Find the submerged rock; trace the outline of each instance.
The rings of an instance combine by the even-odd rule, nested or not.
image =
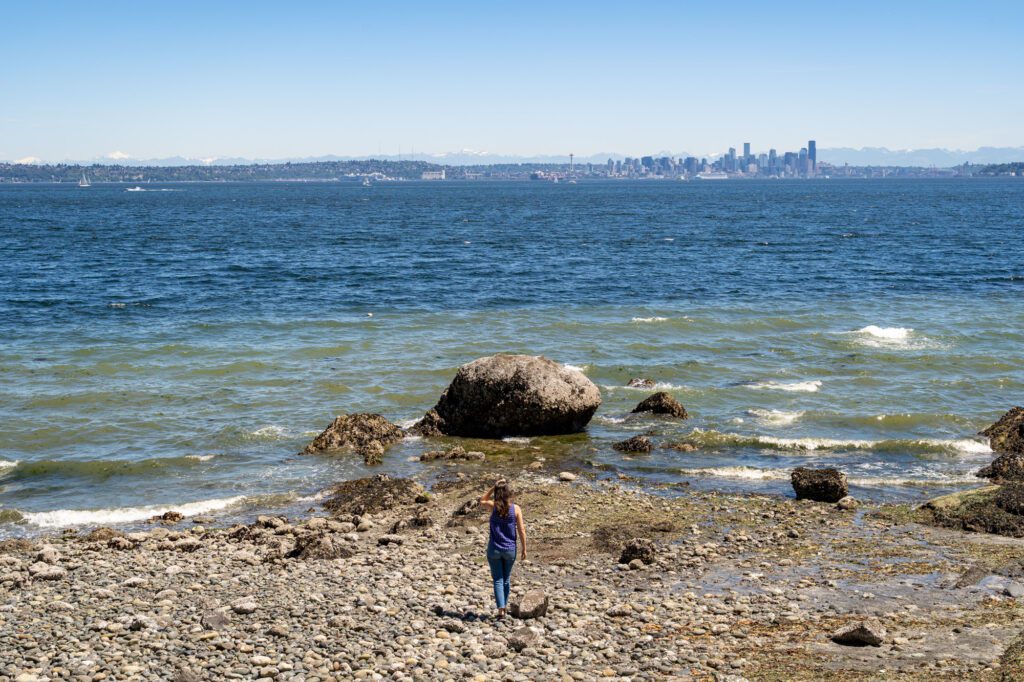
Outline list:
[[[833,468],[813,469],[798,467],[791,472],[791,482],[798,499],[809,499],[815,501],[835,503],[848,495],[848,486],[846,474]]]
[[[996,422],[982,431],[980,435],[988,437],[991,449],[996,452],[1024,454],[1024,407],[1016,406],[1006,413]]]
[[[613,448],[621,452],[632,453],[649,453],[653,448],[652,442],[645,436],[637,435],[628,439],[614,444]]]
[[[411,430],[423,436],[449,435],[469,437],[496,438],[512,436],[556,435],[579,432],[586,426],[601,403],[600,390],[582,373],[541,356],[499,354],[479,359],[462,366],[435,406]]]
[[[641,378],[637,377],[635,378],[631,378],[627,384],[627,387],[636,388],[652,388],[655,386],[655,382],[651,379],[647,378]]]
[[[401,440],[404,436],[403,430],[380,415],[360,413],[339,416],[303,450],[302,454],[313,454],[331,450],[351,448],[364,457],[366,464],[375,464],[380,462],[387,447]]]
[[[1014,453],[1004,453],[999,456],[988,465],[977,472],[976,476],[990,479],[994,481],[1024,481],[1024,454]]]
[[[447,450],[430,451],[422,454],[419,460],[425,462],[439,459],[448,460],[458,460],[477,461],[485,459],[485,453],[476,451],[467,451],[461,446],[455,446]]]
[[[659,392],[650,396],[638,404],[632,411],[634,413],[640,413],[649,412],[654,414],[669,415],[681,419],[687,419],[689,416],[684,406],[677,401],[674,397],[665,392]]]
[[[831,636],[832,641],[846,646],[880,646],[887,636],[887,632],[880,622],[874,619],[868,619],[864,621],[849,624],[835,631]]]

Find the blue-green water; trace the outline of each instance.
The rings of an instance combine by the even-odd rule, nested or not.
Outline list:
[[[857,495],[886,499],[914,498],[973,483],[972,473],[993,456],[974,433],[1024,398],[1024,182],[1011,179],[778,182],[465,183],[165,185],[127,193],[125,186],[0,186],[0,520],[0,535],[70,524],[137,520],[165,508],[240,510],[301,499],[342,478],[366,474],[359,458],[293,456],[339,412],[375,411],[401,423],[429,409],[460,363],[499,351],[538,353],[578,366],[602,388],[605,402],[584,436],[508,443],[526,462],[539,453],[555,463],[589,461],[651,481],[788,494],[788,469],[800,464],[837,465],[849,473]],[[685,423],[625,417],[648,392],[623,387],[634,376],[650,377],[683,402],[694,417]],[[703,445],[696,453],[662,450],[626,459],[611,443],[651,429],[661,440],[687,438]],[[411,459],[432,444],[409,439],[390,451],[382,469],[411,475],[433,470]]]

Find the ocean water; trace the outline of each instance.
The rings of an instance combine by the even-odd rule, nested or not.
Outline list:
[[[540,455],[557,467],[590,464],[601,477],[625,473],[645,484],[682,483],[698,488],[789,494],[788,471],[797,465],[835,465],[848,472],[856,495],[876,499],[915,499],[978,483],[972,473],[993,457],[977,432],[1024,396],[1024,183],[1013,179],[792,182],[382,183],[369,188],[347,183],[176,184],[127,193],[125,186],[0,186],[0,536],[73,525],[136,522],[164,509],[235,514],[281,505],[308,505],[325,485],[370,471],[356,456],[300,457],[294,455],[339,412],[372,411],[404,423],[429,409],[461,363],[498,351],[541,354],[578,367],[603,389],[604,403],[585,435],[514,440],[494,446],[503,456],[526,462]],[[649,377],[684,403],[693,417],[685,423],[629,416],[631,408],[650,392],[624,387],[631,377]],[[378,470],[430,477],[445,466],[412,461],[432,443],[410,438],[391,450]],[[617,440],[649,431],[660,440],[689,440],[702,446],[694,453],[665,450],[628,458],[610,447]]]

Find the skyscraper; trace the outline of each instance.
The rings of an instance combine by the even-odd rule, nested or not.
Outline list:
[[[809,140],[807,150],[808,148],[809,173],[813,174],[816,169],[816,140]]]
[[[743,145],[743,158],[744,164],[749,163],[751,159],[751,146],[749,142],[745,142]]]

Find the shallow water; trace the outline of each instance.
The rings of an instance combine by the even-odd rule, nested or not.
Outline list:
[[[397,421],[414,419],[431,406],[460,363],[498,351],[541,353],[579,367],[602,388],[605,402],[585,436],[507,443],[529,457],[590,461],[656,482],[682,482],[713,489],[788,492],[788,469],[799,464],[836,465],[848,472],[858,496],[909,500],[974,483],[973,472],[992,457],[975,432],[1024,399],[1024,255],[1019,247],[1024,215],[1024,182],[994,179],[712,183],[616,182],[579,184],[469,183],[175,185],[176,192],[125,192],[125,186],[0,186],[0,520],[0,534],[142,516],[189,502],[191,511],[243,508],[304,498],[339,478],[363,475],[367,469],[354,459],[293,456],[340,411],[378,411]],[[686,405],[693,419],[679,423],[627,415],[648,392],[623,387],[634,376],[650,377]],[[664,439],[689,439],[703,446],[695,453],[662,450],[627,458],[609,447],[617,440],[651,430]],[[432,469],[409,460],[430,444],[412,439],[391,451],[383,469],[408,474]]]

